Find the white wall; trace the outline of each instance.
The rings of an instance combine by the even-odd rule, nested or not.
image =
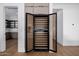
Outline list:
[[[5,10],[5,18],[8,20],[18,20],[18,11],[17,7],[12,7],[14,8],[10,7],[6,7]]]
[[[24,4],[20,4],[18,8],[19,8],[18,11],[18,52],[25,52],[25,11]]]
[[[4,14],[4,12],[3,14],[4,10],[1,4],[0,5],[0,50],[1,52],[5,50],[5,25]]]
[[[58,38],[57,42],[62,45],[63,43],[63,9],[62,11],[61,9],[57,11],[57,38]]]
[[[57,42],[62,45],[63,43],[63,10],[61,9],[52,9],[54,10],[52,11],[57,13]]]
[[[53,13],[53,3],[49,3],[49,14]]]
[[[54,3],[53,6],[53,8],[58,9],[63,9],[63,45],[66,46],[77,46],[78,45],[79,47],[79,4],[63,4],[65,3],[61,4]],[[74,26],[71,25],[74,24]]]
[[[18,9],[18,52],[25,52],[25,15],[24,4],[23,3],[19,3],[15,4],[17,3],[10,4],[12,3],[7,4],[9,3],[3,3],[5,4],[0,4],[0,52],[5,51],[6,50],[6,46],[5,33],[5,18],[4,13],[5,15],[4,10],[5,8],[3,7],[10,6],[11,7],[16,6]]]

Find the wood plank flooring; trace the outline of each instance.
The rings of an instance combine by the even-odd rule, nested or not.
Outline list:
[[[15,39],[13,40],[7,40],[7,50],[3,52],[0,52],[0,56],[79,56],[79,46],[64,46],[64,47],[59,45],[58,43],[57,49],[57,53],[51,52],[52,51],[48,52],[31,52],[25,53],[17,52],[17,47],[16,43],[17,45],[17,40]]]
[[[51,53],[50,51],[49,55],[52,56],[79,56],[79,46],[60,46],[58,45],[57,49],[57,53]]]

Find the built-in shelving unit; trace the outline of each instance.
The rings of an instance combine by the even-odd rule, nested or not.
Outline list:
[[[6,20],[6,28],[17,28],[18,27],[17,24],[18,26],[18,21],[16,20]]]

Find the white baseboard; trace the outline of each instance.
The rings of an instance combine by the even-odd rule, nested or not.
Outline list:
[[[1,49],[0,52],[4,52],[5,50],[6,49]]]
[[[63,46],[79,46],[79,44],[63,44]]]
[[[59,44],[61,46],[62,46],[64,45],[58,42],[56,43]]]
[[[18,52],[26,52],[24,50],[22,51],[23,50],[18,50]]]

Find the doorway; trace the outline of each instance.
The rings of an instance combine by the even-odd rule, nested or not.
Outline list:
[[[7,7],[9,6],[5,7],[5,26],[6,26],[5,30],[6,44],[6,50],[7,52],[12,50],[16,52],[17,51],[18,39],[18,8],[16,7],[9,7],[11,6]]]
[[[56,24],[57,24],[55,20],[56,20],[56,13],[50,14],[36,14],[26,13],[26,52],[35,51],[50,51],[51,50],[55,52],[57,51],[57,37],[56,32],[57,34],[56,30],[57,32],[56,28],[57,28]],[[52,33],[53,34],[51,39],[50,38],[50,20],[52,16],[53,24],[54,24],[52,30],[53,28]],[[50,43],[52,43],[52,47],[50,49]],[[52,42],[49,41],[51,40]]]

